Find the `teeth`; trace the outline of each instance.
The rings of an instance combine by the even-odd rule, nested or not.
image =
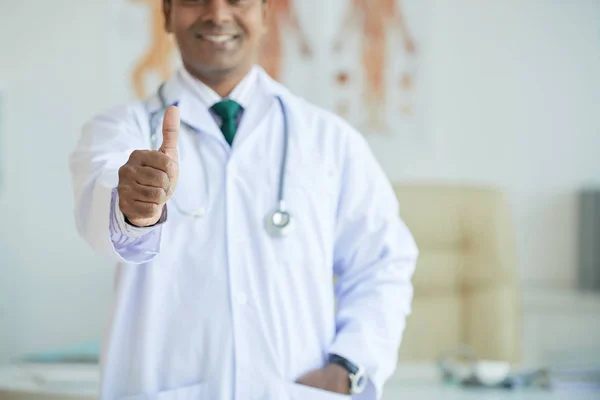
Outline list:
[[[204,39],[218,43],[222,43],[228,41],[228,40],[232,40],[234,36],[232,35],[207,35],[203,37],[206,38]]]

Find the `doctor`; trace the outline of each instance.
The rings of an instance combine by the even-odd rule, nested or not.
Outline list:
[[[295,96],[256,65],[271,0],[163,0],[166,29],[177,39],[184,66],[152,98],[113,108],[87,123],[71,158],[77,230],[96,251],[119,263],[110,323],[103,349],[101,399],[217,400],[281,400],[380,399],[386,381],[395,369],[398,349],[412,301],[412,277],[418,252],[409,230],[399,218],[395,194],[361,135],[340,118]]]

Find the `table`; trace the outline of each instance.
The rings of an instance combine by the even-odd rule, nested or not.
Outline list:
[[[402,400],[406,399],[415,400],[506,400],[600,400],[600,392],[580,391],[576,392],[537,390],[531,389],[515,390],[463,388],[458,386],[443,384],[435,367],[429,364],[414,364],[410,365],[400,365],[386,386],[382,400]]]
[[[407,365],[399,366],[396,372],[387,384],[382,400],[542,400],[600,400],[600,392],[554,392],[529,390],[521,391],[466,389],[454,386],[443,385],[440,381],[436,369],[430,365]],[[46,366],[30,366],[26,369],[15,366],[0,368],[0,400],[91,400],[96,398],[99,378],[99,372],[96,366],[90,365],[79,365],[68,367]]]
[[[0,400],[67,400],[88,400],[97,399],[98,384],[100,376],[98,367],[94,365],[74,365],[70,366],[50,365],[30,365],[23,367],[14,365],[0,368]]]

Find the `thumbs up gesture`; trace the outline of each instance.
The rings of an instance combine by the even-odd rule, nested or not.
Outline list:
[[[162,130],[163,139],[161,147],[157,151],[137,150],[133,151],[126,164],[119,169],[119,183],[117,188],[119,197],[119,207],[130,223],[136,226],[143,227],[151,226],[157,223],[161,217],[164,205],[171,197],[176,187],[179,173],[177,144],[180,127],[180,119],[178,107],[172,106],[166,110]]]

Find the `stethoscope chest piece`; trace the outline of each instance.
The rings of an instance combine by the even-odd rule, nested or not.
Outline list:
[[[284,210],[285,209],[278,208],[268,213],[265,218],[265,226],[267,231],[271,236],[278,237],[284,237],[288,235],[292,229],[293,225],[293,221],[291,216],[289,212]]]

